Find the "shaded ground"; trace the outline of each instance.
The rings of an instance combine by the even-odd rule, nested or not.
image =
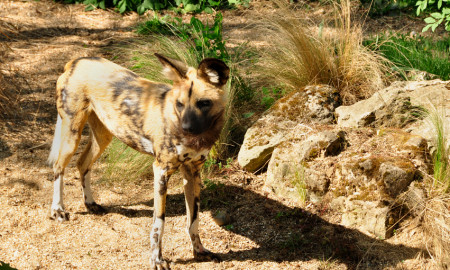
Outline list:
[[[65,205],[71,216],[71,221],[61,224],[48,219],[52,193],[51,170],[45,165],[55,122],[54,90],[56,79],[69,59],[84,56],[110,56],[114,53],[107,49],[120,42],[133,39],[132,27],[138,19],[136,15],[123,16],[107,11],[95,11],[86,13],[82,5],[61,5],[48,0],[38,2],[0,1],[0,18],[14,26],[7,31],[10,40],[0,36],[0,42],[7,42],[13,50],[2,61],[10,81],[20,86],[16,102],[18,106],[0,119],[0,261],[19,269],[147,269],[149,265],[149,230],[152,218],[152,179],[147,179],[137,182],[106,183],[97,181],[100,169],[93,170],[93,187],[99,203],[105,206],[109,213],[102,216],[87,214],[82,201],[82,193],[74,163],[70,164],[65,175]],[[355,230],[345,228],[330,221],[339,221],[327,209],[312,205],[300,208],[265,194],[262,190],[262,177],[243,173],[235,168],[226,170],[212,178],[214,184],[203,190],[200,232],[206,247],[221,255],[223,262],[194,262],[188,236],[185,232],[184,202],[181,180],[175,175],[170,184],[165,232],[163,256],[174,262],[172,269],[413,269],[430,268],[429,260],[422,258],[418,243],[419,233],[411,230],[385,241],[371,238]],[[229,11],[224,15],[225,29],[231,40],[237,42],[251,35],[244,27],[248,20],[240,16],[240,11]],[[217,225],[210,216],[219,210],[226,210],[234,221],[224,228]]]

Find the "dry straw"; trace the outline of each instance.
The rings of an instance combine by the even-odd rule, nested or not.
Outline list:
[[[302,18],[300,13],[294,8],[278,0],[273,1],[278,7],[275,13],[261,19],[261,23],[257,27],[259,31],[264,31],[269,47],[261,58],[259,65],[259,74],[260,80],[266,83],[280,85],[288,91],[295,90],[310,84],[328,84],[338,89],[345,104],[350,104],[362,99],[367,98],[384,86],[384,75],[389,71],[386,65],[387,60],[366,48],[362,44],[363,37],[361,24],[352,23],[350,0],[341,1],[333,5],[335,15],[332,20],[323,22],[318,26],[314,26],[312,22]]]

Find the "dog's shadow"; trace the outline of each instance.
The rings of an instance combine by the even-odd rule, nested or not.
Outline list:
[[[394,266],[401,261],[414,258],[420,253],[427,253],[423,250],[402,245],[394,245],[382,240],[370,237],[358,231],[328,222],[319,216],[310,212],[296,207],[292,208],[254,192],[236,186],[219,184],[211,188],[205,188],[201,193],[202,211],[209,211],[213,214],[220,210],[230,213],[232,220],[230,224],[222,228],[249,238],[256,243],[259,247],[248,250],[218,254],[225,261],[237,260],[270,261],[288,261],[331,260],[346,264],[348,269],[383,269],[389,266]],[[166,207],[166,216],[174,216],[185,215],[185,207],[184,194],[168,195]],[[106,207],[109,213],[117,213],[131,218],[146,216],[152,217],[152,210],[135,210],[116,205]],[[153,206],[153,200],[135,203]],[[177,263],[189,263],[193,260],[177,261]]]

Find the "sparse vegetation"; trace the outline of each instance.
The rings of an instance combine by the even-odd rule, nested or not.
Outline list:
[[[302,202],[306,202],[308,197],[308,192],[307,187],[305,181],[305,168],[301,166],[295,171],[294,179],[292,180],[292,184],[293,184],[295,188],[298,193],[299,198]]]
[[[102,181],[112,182],[117,181],[135,181],[144,176],[148,175],[152,175],[152,166],[154,158],[150,155],[145,155],[136,151],[114,138],[110,145],[102,156],[102,161],[105,165],[105,167],[102,171]]]

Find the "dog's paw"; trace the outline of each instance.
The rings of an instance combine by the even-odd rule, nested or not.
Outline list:
[[[85,206],[90,213],[97,214],[103,214],[107,213],[107,210],[103,207],[95,202],[91,203],[85,203]]]
[[[205,249],[201,252],[194,252],[194,259],[201,262],[210,261],[220,262],[223,260],[217,254],[213,253],[208,250]]]
[[[156,260],[152,259],[151,262],[151,269],[154,270],[170,270],[170,267],[167,261],[160,259]]]
[[[69,219],[69,213],[66,213],[64,210],[60,209],[51,209],[50,218],[51,219],[60,222],[68,221]]]

